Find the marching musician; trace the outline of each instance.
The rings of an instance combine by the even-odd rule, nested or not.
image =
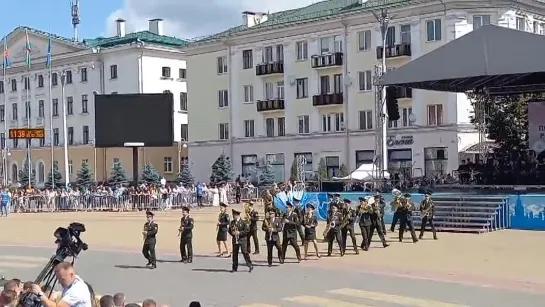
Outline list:
[[[370,198],[368,203],[371,208],[371,212],[370,216],[371,220],[371,226],[369,230],[369,239],[368,243],[371,244],[375,229],[383,246],[385,248],[389,246],[384,236],[385,232],[382,227],[383,221],[383,217],[380,205],[376,203],[376,198],[372,197],[374,198]]]
[[[403,237],[405,229],[408,227],[411,234],[412,239],[414,243],[418,242],[412,220],[412,211],[414,207],[413,203],[410,201],[411,195],[410,193],[406,193],[404,196],[400,198],[401,206],[400,205],[401,210],[399,216],[400,225],[399,232],[399,242],[403,242]]]
[[[431,228],[434,240],[438,240],[435,227],[434,222],[435,209],[434,204],[431,198],[431,191],[427,191],[425,194],[425,197],[420,206],[420,210],[422,219],[420,232],[419,239],[422,239],[425,231],[425,227],[429,224]]]
[[[400,221],[401,216],[403,212],[401,201],[402,198],[400,190],[394,189],[392,192],[393,196],[393,200],[391,202],[391,211],[394,212],[390,229],[391,232],[395,232],[395,228],[396,224]]]
[[[352,241],[352,245],[354,250],[356,254],[360,254],[357,247],[356,240],[354,230],[354,224],[356,220],[356,212],[351,206],[351,201],[345,198],[343,201],[344,203],[344,207],[342,213],[341,235],[342,243],[343,255],[346,251],[347,240],[348,234]]]
[[[282,259],[285,260],[288,245],[290,245],[295,249],[297,259],[300,263],[301,260],[300,249],[297,243],[297,230],[299,223],[298,216],[293,211],[293,206],[289,201],[286,204],[287,213],[284,215],[283,220],[284,225],[283,226],[282,252]]]
[[[229,250],[227,245],[227,241],[228,227],[230,223],[230,219],[229,215],[226,211],[227,206],[224,202],[219,203],[220,211],[218,218],[217,227],[217,235],[216,239],[218,250],[218,257],[225,255],[229,256]],[[224,246],[225,252],[222,252],[222,245]]]
[[[338,204],[333,202],[330,206],[331,210],[331,214],[327,220],[327,227],[324,233],[325,238],[328,243],[328,257],[332,255],[333,241],[336,241],[340,249],[341,257],[344,256],[344,252],[342,248],[342,241],[340,228],[342,220],[342,216],[338,209]]]
[[[306,204],[306,211],[303,220],[302,224],[304,228],[304,239],[303,243],[304,247],[304,259],[306,260],[308,256],[308,246],[311,241],[314,247],[315,253],[317,258],[321,258],[321,257],[318,251],[318,244],[316,238],[316,228],[318,224],[317,218],[315,214],[315,207],[311,204]]]
[[[194,222],[193,218],[189,215],[190,209],[185,205],[182,209],[182,217],[180,223],[179,231],[180,241],[180,246],[181,262],[188,263],[192,263],[193,254],[192,239],[192,233],[194,226]]]
[[[254,246],[254,254],[259,254],[259,244],[258,235],[257,230],[258,232],[258,228],[257,224],[259,220],[259,216],[258,211],[254,209],[253,204],[254,203],[250,202],[246,205],[250,208],[250,211],[248,215],[249,221],[250,232],[249,233],[247,243],[247,248],[248,252],[251,252],[251,247],[250,236],[253,240]]]
[[[384,198],[381,193],[381,191],[377,189],[375,194],[374,196],[375,200],[375,204],[378,204],[379,209],[380,213],[380,218],[379,223],[380,221],[382,231],[385,236],[386,234],[386,228],[384,218],[385,210],[385,206],[386,206]]]
[[[362,241],[360,246],[362,250],[367,251],[369,248],[371,241],[370,231],[371,227],[371,218],[370,207],[368,203],[369,197],[365,198],[363,197],[359,197],[360,204],[358,208],[357,214],[358,216],[359,222],[358,222],[362,236]]]
[[[303,208],[300,204],[300,200],[294,197],[293,199],[294,203],[294,212],[298,217],[299,224],[297,227],[297,231],[301,240],[303,246],[305,240],[305,236],[303,231],[303,227],[302,223],[304,218],[304,210],[301,209]]]
[[[156,255],[155,250],[156,240],[156,236],[158,232],[158,225],[154,221],[154,215],[151,211],[147,211],[146,214],[147,221],[144,225],[143,232],[144,240],[142,252],[144,256],[148,261],[147,266],[152,269],[156,269]]]
[[[267,247],[267,260],[269,267],[272,266],[273,260],[273,247],[276,248],[279,261],[281,264],[284,262],[282,252],[279,233],[282,231],[282,219],[276,216],[276,211],[272,208],[270,208],[268,214],[263,221],[262,229],[265,233],[265,239]]]
[[[249,231],[249,225],[245,221],[240,218],[240,211],[232,209],[233,220],[230,222],[228,230],[229,233],[232,237],[232,268],[231,272],[237,272],[238,268],[238,260],[239,250],[243,256],[247,266],[249,268],[249,272],[252,272],[254,268],[247,248],[247,238]]]

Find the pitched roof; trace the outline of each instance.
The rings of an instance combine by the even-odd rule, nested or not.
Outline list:
[[[537,50],[545,50],[545,36],[497,26],[488,25],[475,30],[424,55],[393,71],[386,73],[380,84],[403,86],[414,88],[440,91],[465,92],[476,88],[545,83],[545,61],[535,54]]]
[[[111,37],[100,37],[93,39],[86,39],[82,42],[86,45],[92,47],[100,47],[104,48],[113,47],[119,45],[129,44],[135,42],[139,41],[147,43],[173,47],[181,47],[187,44],[188,41],[177,38],[169,36],[161,35],[156,34],[149,31],[141,31],[137,32],[129,33],[122,37],[115,36]]]

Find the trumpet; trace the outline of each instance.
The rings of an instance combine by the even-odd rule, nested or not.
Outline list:
[[[239,244],[239,232],[238,227],[235,226],[234,225],[232,230],[235,238],[235,244]]]
[[[270,241],[272,240],[273,230],[274,232],[273,223],[270,219],[264,219],[265,227],[266,229],[267,227],[267,232],[268,232],[267,236],[267,240]]]
[[[326,239],[328,234],[330,231],[331,230],[335,228],[336,224],[336,223],[337,222],[333,221],[329,223],[326,227],[323,233],[324,240],[325,239]]]

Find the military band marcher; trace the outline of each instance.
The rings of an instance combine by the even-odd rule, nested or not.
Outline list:
[[[332,255],[333,246],[333,242],[336,241],[339,247],[341,256],[344,256],[344,252],[342,248],[341,228],[342,216],[338,209],[338,205],[339,204],[335,203],[330,204],[331,214],[332,215],[328,216],[326,228],[324,232],[324,236],[328,244],[328,256]]]
[[[306,211],[303,220],[302,224],[304,228],[304,259],[306,260],[308,256],[308,246],[311,241],[314,247],[316,258],[321,258],[318,249],[318,245],[316,237],[316,229],[318,222],[315,213],[315,207],[311,204],[306,204]]]
[[[238,262],[239,250],[243,256],[247,266],[249,268],[249,272],[253,272],[253,265],[249,253],[247,249],[247,237],[250,229],[248,223],[240,218],[240,212],[233,209],[232,212],[233,216],[233,220],[230,222],[228,230],[229,233],[232,237],[232,268],[231,272],[237,272],[238,268]]]
[[[422,217],[420,232],[419,239],[422,239],[424,235],[425,229],[428,224],[430,225],[434,240],[438,240],[434,221],[435,211],[435,207],[432,199],[431,198],[431,191],[426,191],[424,200],[421,203],[420,207],[421,219]]]
[[[230,219],[229,215],[226,211],[227,205],[222,202],[219,204],[220,210],[218,217],[217,228],[217,235],[216,239],[218,250],[218,258],[224,255],[229,256],[229,251],[227,243],[227,239],[228,229],[230,223]],[[222,251],[222,245],[224,246],[225,252]]]
[[[276,248],[279,261],[281,264],[284,262],[283,257],[282,250],[279,233],[282,232],[282,219],[276,216],[276,211],[274,208],[270,208],[267,216],[263,219],[262,229],[265,233],[265,240],[267,247],[267,261],[269,266],[272,266],[273,262],[273,248]]]
[[[251,252],[251,243],[250,238],[254,239],[253,240],[254,246],[254,254],[259,254],[258,228],[257,224],[259,220],[259,215],[257,211],[253,206],[253,203],[249,202],[251,203],[246,204],[250,207],[250,211],[248,215],[250,231],[248,237],[247,244],[247,248],[248,252]]]
[[[393,198],[390,204],[391,206],[391,211],[394,212],[393,215],[392,222],[390,227],[390,231],[393,232],[395,231],[395,227],[396,225],[399,221],[401,217],[403,209],[402,208],[401,200],[402,198],[402,192],[396,189],[393,189],[392,194]]]
[[[399,236],[399,242],[403,241],[404,232],[408,227],[412,238],[414,243],[418,242],[412,220],[412,213],[414,206],[410,199],[411,195],[408,193],[400,198],[401,206],[401,212],[399,216],[400,221]]]
[[[376,192],[374,196],[375,200],[375,204],[378,204],[379,209],[380,213],[380,222],[382,231],[385,236],[386,234],[386,228],[384,218],[385,211],[385,207],[386,205],[385,200],[380,191],[381,190],[376,190]]]
[[[142,253],[148,261],[147,266],[152,269],[156,269],[156,255],[155,250],[156,240],[156,236],[158,232],[158,225],[154,221],[154,214],[148,210],[146,213],[147,222],[144,225],[142,234],[144,239]]]
[[[297,231],[303,245],[305,240],[303,239],[305,239],[302,222],[303,222],[304,216],[304,212],[303,208],[300,204],[300,200],[294,197],[293,199],[294,203],[294,213],[297,214],[298,218],[299,224],[297,228]]]
[[[363,197],[359,197],[360,204],[357,210],[358,222],[360,229],[362,237],[362,241],[360,245],[361,249],[365,251],[368,251],[371,242],[371,238],[370,231],[372,222],[371,219],[371,208],[369,204],[368,205],[368,200],[370,200],[370,197],[365,198]]]
[[[351,201],[345,198],[343,201],[344,203],[344,207],[342,211],[341,234],[342,245],[343,255],[346,251],[346,249],[348,236],[350,236],[352,243],[353,248],[356,254],[359,254],[356,241],[354,229],[354,224],[356,220],[356,212],[351,206]]]
[[[286,206],[287,211],[283,218],[283,228],[282,251],[282,259],[286,259],[286,253],[288,245],[290,245],[294,248],[296,255],[298,261],[301,261],[300,247],[297,244],[297,234],[298,234],[297,230],[299,223],[298,216],[293,211],[293,205],[287,201]]]
[[[190,211],[189,207],[184,206],[182,209],[182,217],[180,223],[179,231],[180,241],[180,246],[181,262],[192,263],[193,257],[192,236],[192,232],[194,228],[194,222],[193,218],[189,215]]]
[[[385,232],[382,227],[382,223],[383,218],[381,214],[380,205],[377,204],[374,197],[370,198],[368,203],[371,208],[371,226],[369,230],[369,245],[371,244],[375,231],[378,235],[384,248],[388,247],[389,245],[386,240],[384,236]]]

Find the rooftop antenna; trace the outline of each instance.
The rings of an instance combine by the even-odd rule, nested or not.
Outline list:
[[[78,30],[77,28],[80,23],[79,8],[79,0],[75,0],[70,2],[71,8],[71,13],[73,29],[73,41],[76,42],[78,41]]]

